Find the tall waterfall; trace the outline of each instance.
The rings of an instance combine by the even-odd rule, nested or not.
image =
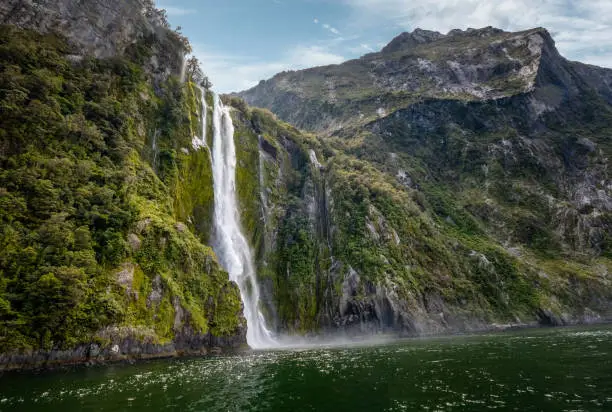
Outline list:
[[[253,348],[258,349],[276,346],[276,342],[271,333],[266,327],[265,320],[259,308],[259,291],[251,249],[241,229],[236,190],[236,155],[234,139],[234,129],[229,109],[224,107],[219,97],[216,94],[213,113],[213,141],[212,160],[214,191],[214,240],[213,247],[222,265],[229,273],[231,279],[238,284],[244,305],[244,314],[247,321],[247,343]]]

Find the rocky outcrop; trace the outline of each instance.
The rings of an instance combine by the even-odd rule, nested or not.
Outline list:
[[[0,354],[0,372],[14,370],[19,370],[40,368],[45,369],[74,365],[107,363],[111,362],[130,361],[187,356],[201,356],[225,353],[230,353],[244,350],[246,337],[246,327],[243,327],[240,333],[234,336],[226,337],[217,337],[210,333],[204,334],[199,334],[190,329],[183,329],[179,335],[171,342],[161,343],[156,342],[151,331],[145,328],[111,327],[100,331],[97,338],[97,343],[84,344],[67,350],[46,350],[24,351]]]
[[[406,32],[399,35],[395,38],[386,46],[380,52],[386,54],[408,49],[423,44],[429,43],[444,37],[444,35],[438,32],[426,30],[424,30],[417,28],[412,33]]]
[[[171,74],[179,74],[186,47],[181,41],[168,27],[161,14],[153,7],[153,2],[146,0],[90,0],[86,1],[76,0],[5,0],[0,5],[0,24],[8,24],[45,33],[59,34],[65,37],[74,48],[73,53],[77,56],[89,55],[98,58],[105,58],[124,54],[132,46],[140,42],[144,42],[153,47],[153,51],[145,63],[145,67],[151,72],[161,77],[166,77]]]

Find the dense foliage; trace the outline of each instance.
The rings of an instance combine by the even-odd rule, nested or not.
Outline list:
[[[537,322],[556,324],[594,316],[596,310],[606,316],[610,291],[605,276],[610,267],[609,213],[593,212],[593,207],[578,210],[566,199],[572,196],[572,183],[584,172],[605,183],[604,155],[608,150],[606,120],[609,112],[600,101],[602,119],[590,122],[590,129],[561,134],[552,128],[556,118],[547,119],[552,129],[530,141],[508,126],[522,113],[494,111],[485,104],[468,107],[461,101],[430,101],[399,112],[368,128],[341,130],[335,137],[319,138],[295,130],[263,109],[250,109],[234,98],[240,159],[260,176],[245,172],[238,185],[249,192],[242,195],[243,219],[259,251],[260,275],[280,327],[308,334],[312,329],[347,327],[401,330],[413,333],[483,327],[492,323]],[[476,118],[486,118],[500,130],[472,129],[467,110]],[[436,128],[419,128],[422,117],[455,117]],[[573,107],[565,118],[590,111],[584,107]],[[588,141],[574,136],[589,137],[601,150],[587,150]]]
[[[189,162],[197,162],[179,151],[180,145],[188,146],[197,121],[191,114],[199,109],[187,110],[198,98],[189,86],[186,90],[176,79],[170,78],[155,95],[146,74],[126,57],[104,60],[70,57],[70,49],[61,39],[2,25],[0,34],[0,349],[72,347],[77,344],[91,341],[97,332],[110,324],[143,329],[157,342],[170,341],[183,325],[176,325],[175,313],[184,309],[188,314],[180,321],[199,333],[230,334],[239,324],[240,301],[236,289],[219,270],[212,251],[201,243],[177,218],[187,218],[197,205],[193,202],[179,211],[174,205],[184,203],[182,182],[189,182]],[[146,45],[134,50],[146,51]]]

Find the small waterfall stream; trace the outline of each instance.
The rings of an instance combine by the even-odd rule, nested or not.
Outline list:
[[[153,170],[157,171],[157,162],[159,153],[157,141],[160,133],[160,129],[156,128],[153,134],[151,147],[153,156],[152,161]]]
[[[201,95],[201,105],[202,109],[201,116],[202,132],[200,136],[194,136],[192,139],[192,145],[195,150],[203,148],[208,148],[207,138],[208,118],[208,107],[206,101],[206,90],[202,88],[199,88]]]
[[[180,75],[180,79],[181,83],[184,83],[186,79],[187,60],[187,56],[183,56],[183,59],[181,64]]]
[[[236,189],[236,153],[234,139],[234,129],[229,108],[225,108],[218,95],[215,94],[213,114],[213,136],[212,159],[214,190],[214,237],[213,248],[219,259],[221,264],[229,273],[230,279],[238,284],[244,305],[244,315],[247,321],[247,342],[253,349],[259,349],[277,346],[277,343],[266,326],[265,319],[259,308],[259,291],[251,249],[247,240],[241,228]],[[206,142],[205,131],[202,140]]]

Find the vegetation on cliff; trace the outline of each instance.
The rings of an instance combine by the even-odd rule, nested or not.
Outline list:
[[[260,273],[271,318],[276,317],[279,329],[304,333],[327,328],[356,328],[360,330],[402,330],[410,334],[484,328],[493,323],[559,323],[593,319],[608,314],[611,289],[606,276],[610,267],[608,235],[609,214],[594,214],[590,231],[572,228],[570,204],[549,206],[549,192],[562,196],[555,180],[558,170],[545,171],[540,163],[545,158],[524,153],[510,162],[490,152],[499,137],[490,135],[474,138],[443,132],[433,136],[417,135],[414,150],[405,148],[406,137],[398,131],[383,138],[364,129],[359,135],[320,139],[298,131],[263,109],[251,109],[233,98],[239,157],[245,169],[237,181],[242,189],[243,220],[259,253]],[[552,214],[549,207],[566,207],[564,226],[569,233],[582,237],[592,234],[597,242],[566,237],[557,230],[559,215]],[[389,120],[403,126],[406,121],[393,117]],[[520,145],[506,133],[503,138]]]
[[[28,349],[67,349],[94,341],[106,345],[120,343],[125,337],[152,344],[174,343],[177,349],[189,347],[190,339],[200,339],[204,349],[213,337],[240,336],[244,328],[238,291],[218,265],[211,249],[201,242],[208,238],[211,204],[211,180],[208,154],[191,150],[191,139],[199,125],[199,90],[171,76],[154,91],[150,77],[139,64],[149,51],[147,38],[132,47],[125,56],[106,59],[74,58],[69,45],[59,36],[41,34],[4,25],[0,29],[0,209],[0,352]]]
[[[268,107],[284,119],[324,135],[318,137],[298,132],[267,114],[267,123],[255,120],[263,111],[236,104],[246,120],[236,122],[259,133],[265,179],[258,189],[265,207],[250,205],[251,210],[261,210],[261,224],[274,221],[269,243],[261,258],[281,327],[304,332],[319,328],[356,328],[361,331],[390,329],[416,333],[481,328],[494,323],[531,323],[558,324],[596,320],[610,316],[612,292],[610,277],[612,196],[609,175],[611,104],[609,83],[596,80],[611,78],[612,71],[566,61],[559,55],[549,34],[541,28],[513,34],[486,27],[480,30],[454,31],[447,35],[419,30],[399,36],[380,52],[338,65],[282,73],[241,94],[249,103]],[[274,146],[274,157],[265,154]]]

